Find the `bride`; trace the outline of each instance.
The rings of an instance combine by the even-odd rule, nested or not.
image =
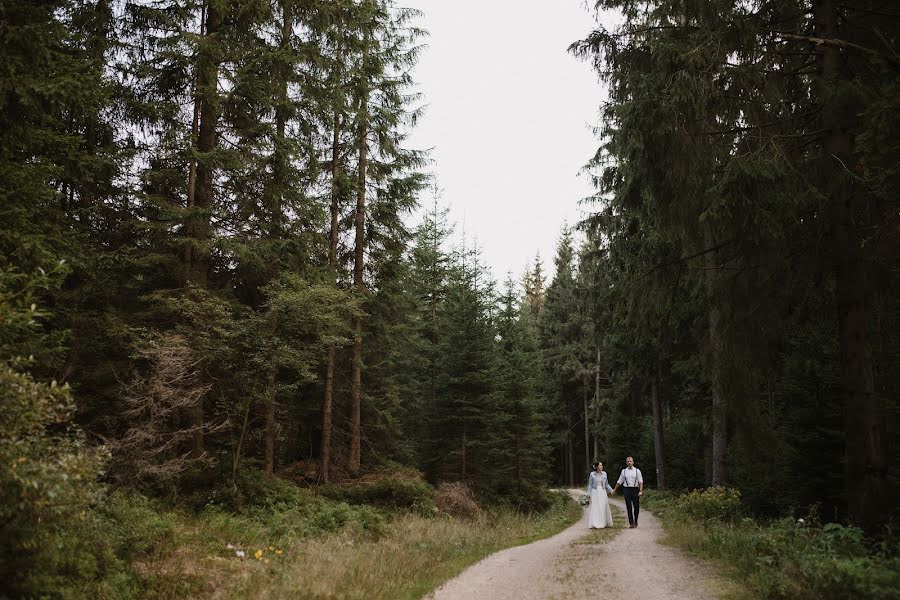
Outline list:
[[[607,492],[611,493],[612,489],[608,482],[607,475],[603,470],[603,466],[601,462],[597,462],[592,465],[594,469],[589,476],[588,487],[587,491],[590,498],[589,519],[589,528],[604,528],[613,526],[612,515],[607,496]]]

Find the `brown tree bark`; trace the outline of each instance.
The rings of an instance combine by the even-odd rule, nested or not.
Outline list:
[[[655,375],[651,384],[651,395],[653,415],[654,442],[655,452],[657,489],[666,489],[665,465],[664,453],[662,417],[661,400],[661,388],[660,375]]]
[[[266,397],[265,412],[264,451],[264,463],[263,470],[267,475],[272,476],[274,472],[274,456],[276,424],[275,419],[275,393],[276,373],[273,368],[268,375],[267,399]]]
[[[191,239],[187,245],[191,250],[188,281],[204,289],[208,283],[209,262],[207,245],[212,235],[210,215],[214,200],[214,170],[208,156],[217,148],[217,127],[219,115],[219,104],[217,98],[217,90],[219,58],[215,52],[210,49],[211,43],[205,42],[198,53],[198,84],[200,100],[199,127],[197,142],[197,149],[201,157],[198,161],[196,178],[195,203],[188,218],[189,224],[188,231]],[[207,7],[204,38],[215,36],[221,27],[222,17],[214,2]]]
[[[710,345],[709,354],[711,366],[712,424],[712,486],[726,485],[728,481],[727,464],[727,408],[724,395],[722,374],[719,362],[725,350],[722,336],[722,320],[720,308],[714,304],[709,309],[708,321]],[[718,268],[718,251],[708,251],[704,256],[705,266],[712,281]],[[704,241],[707,249],[716,248],[715,237],[708,222],[703,224]]]
[[[219,57],[205,38],[217,35],[222,23],[222,16],[214,4],[207,7],[201,22],[202,42],[197,58],[197,97],[199,126],[197,137],[197,150],[200,157],[196,165],[196,176],[193,181],[189,181],[186,224],[185,231],[188,238],[185,242],[183,258],[186,283],[201,288],[207,288],[209,263],[207,244],[211,238],[210,212],[214,202],[213,179],[213,168],[207,156],[215,150],[217,142],[218,105],[217,92]],[[191,456],[198,459],[204,452],[204,441],[203,437],[204,417],[203,397],[194,408],[192,418],[194,429]]]
[[[598,431],[601,420],[600,380],[601,366],[601,351],[598,345],[597,350],[595,373],[594,407],[595,425],[593,440],[593,451],[594,461],[599,460],[599,435]]]
[[[370,38],[369,31],[367,27],[364,33],[362,66],[364,83],[360,91],[358,145],[358,179],[357,202],[355,220],[354,285],[361,298],[365,291],[363,274],[364,264],[365,236],[366,169],[367,153],[368,115],[368,89],[366,83]],[[356,316],[353,323],[354,337],[351,359],[351,435],[349,469],[352,474],[358,474],[361,462],[361,379],[362,341],[362,317]]]
[[[522,469],[521,468],[521,436],[518,430],[515,435],[515,469],[514,474],[516,481],[520,481]]]
[[[275,139],[275,148],[273,154],[273,166],[272,189],[269,197],[272,222],[270,235],[274,239],[281,239],[284,234],[284,214],[283,195],[287,181],[288,157],[285,150],[285,138],[288,108],[287,73],[281,73],[282,83],[275,109],[276,124]],[[271,477],[274,472],[275,445],[277,428],[276,421],[277,367],[273,367],[269,370],[265,414],[264,447],[264,458],[263,471]],[[292,33],[291,0],[282,0],[282,29],[279,45],[282,50],[287,49]],[[272,322],[273,336],[277,328],[277,323]]]
[[[462,432],[461,449],[462,453],[461,460],[461,480],[465,482],[467,477],[467,431],[465,425]]]
[[[586,466],[591,464],[590,455],[590,438],[588,394],[589,379],[589,375],[585,375],[583,390],[584,431],[584,437],[585,443],[584,452],[585,464]]]
[[[854,223],[854,210],[861,194],[848,170],[855,164],[851,135],[848,129],[847,110],[835,105],[837,90],[844,78],[842,50],[838,45],[821,45],[817,47],[819,68],[825,95],[822,113],[823,144],[819,152],[818,167],[821,189],[828,199],[827,213],[832,241],[838,314],[841,363],[841,388],[844,404],[845,460],[849,520],[869,530],[883,522],[887,515],[886,456],[875,388],[874,363],[870,346],[865,299],[866,282],[859,236]],[[816,37],[840,40],[837,10],[833,0],[816,0],[813,4]]]
[[[331,176],[331,192],[329,250],[329,267],[333,281],[337,283],[337,250],[339,219],[340,185],[341,170],[340,162],[342,114],[335,99],[335,109],[333,130]],[[326,484],[330,481],[330,463],[333,411],[334,375],[336,349],[332,346],[327,349],[324,393],[322,407],[322,429],[320,449],[320,478]],[[338,43],[336,51],[335,96],[341,92],[342,48],[340,40],[343,31],[340,25],[338,31]]]
[[[109,41],[111,26],[114,19],[109,0],[98,0],[94,8],[93,25],[88,45],[88,53],[98,69],[102,69],[105,62],[105,57],[109,47]],[[98,130],[100,126],[100,114],[93,111],[86,118],[84,141],[85,139],[85,149],[91,156],[95,155],[101,143]],[[81,208],[92,207],[97,200],[97,182],[82,183],[80,191],[79,204]]]

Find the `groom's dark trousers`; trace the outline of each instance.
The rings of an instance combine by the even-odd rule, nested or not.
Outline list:
[[[623,487],[623,494],[626,507],[629,524],[632,525],[637,523],[639,514],[640,506],[639,487]]]

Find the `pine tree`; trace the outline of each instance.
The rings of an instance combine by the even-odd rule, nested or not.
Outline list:
[[[441,334],[441,315],[447,292],[451,258],[445,246],[454,228],[447,222],[448,208],[438,208],[438,194],[435,193],[433,206],[425,214],[421,223],[414,232],[410,253],[411,291],[415,296],[418,345],[411,351],[421,358],[416,367],[416,377],[421,384],[414,397],[419,400],[414,404],[408,402],[406,420],[410,425],[410,434],[414,425],[418,423],[436,406],[440,372],[439,357]],[[423,445],[418,450],[420,456],[428,451]],[[418,436],[421,442],[423,436]]]
[[[547,475],[547,463],[550,452],[549,429],[549,411],[540,392],[540,354],[537,347],[536,331],[530,320],[530,308],[524,298],[519,299],[512,277],[507,277],[496,320],[498,341],[493,403],[504,419],[499,425],[499,433],[491,460],[506,467],[502,470],[502,478],[511,478],[516,482],[542,483]]]
[[[546,299],[538,320],[540,345],[546,385],[544,392],[550,399],[558,421],[554,424],[555,444],[561,464],[560,479],[570,485],[576,485],[575,446],[573,431],[581,422],[577,415],[582,394],[578,384],[582,378],[583,333],[575,287],[574,249],[569,228],[564,227],[557,246],[554,277],[546,292]]]
[[[641,218],[639,224],[678,247],[685,264],[703,263],[706,278],[689,283],[704,287],[707,306],[707,375],[713,400],[713,482],[725,481],[725,441],[730,431],[741,438],[757,419],[760,380],[772,383],[772,349],[779,347],[778,319],[794,310],[790,291],[797,287],[796,277],[819,277],[830,268],[809,252],[826,233],[839,249],[832,258],[835,288],[855,291],[835,303],[853,309],[839,317],[855,335],[844,338],[845,357],[863,357],[857,364],[850,358],[843,365],[856,373],[842,385],[850,392],[844,402],[853,418],[847,422],[847,453],[855,455],[856,469],[872,474],[867,483],[846,492],[858,501],[863,487],[872,498],[883,498],[884,483],[878,427],[871,428],[878,411],[870,369],[872,362],[866,350],[865,281],[857,261],[862,222],[883,223],[884,212],[854,215],[855,198],[878,197],[883,189],[870,178],[851,194],[847,166],[866,163],[851,150],[853,138],[866,139],[868,119],[863,96],[876,105],[885,97],[885,81],[897,80],[889,58],[872,49],[877,30],[870,10],[853,7],[845,15],[826,2],[811,13],[804,4],[787,0],[759,5],[712,2],[701,7],[663,0],[651,3],[650,10],[632,1],[599,2],[598,8],[622,9],[627,18],[615,33],[600,29],[573,48],[592,57],[611,85],[613,101],[605,111],[609,135],[595,165],[607,167],[600,179],[616,209]],[[863,144],[859,156],[872,156],[871,171],[889,177],[894,170]],[[850,510],[853,520],[870,526],[875,521],[858,503]],[[862,74],[851,83],[842,67]],[[856,283],[843,289],[837,282],[843,278]],[[881,260],[877,251],[870,255],[875,265]],[[723,426],[728,417],[734,416],[734,426]],[[847,58],[838,69],[838,55]],[[615,161],[600,165],[607,156]]]
[[[492,421],[497,415],[491,402],[494,368],[495,334],[490,312],[493,301],[493,282],[488,280],[476,250],[462,250],[456,257],[451,270],[443,309],[439,315],[440,329],[438,398],[429,411],[430,442],[425,461],[432,479],[439,481],[483,482],[490,468],[488,451],[493,438]]]

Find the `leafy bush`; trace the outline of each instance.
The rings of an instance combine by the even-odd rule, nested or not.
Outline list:
[[[323,486],[319,491],[322,496],[334,500],[356,505],[369,505],[395,511],[411,511],[424,516],[433,515],[436,511],[434,493],[434,488],[426,482],[410,479],[398,479],[387,477],[368,484],[336,485]]]
[[[307,504],[315,498],[311,491],[292,482],[276,476],[271,478],[253,463],[249,463],[234,476],[233,484],[228,484],[232,479],[231,472],[224,467],[206,469],[200,472],[190,471],[184,479],[190,482],[193,489],[185,503],[199,510],[207,506],[212,506],[237,513],[262,509],[271,510],[279,507],[284,508]],[[220,466],[225,461],[219,461]]]
[[[316,505],[310,512],[307,518],[309,525],[308,532],[313,533],[325,533],[339,530],[349,525],[371,534],[379,536],[386,531],[386,521],[382,513],[370,506],[351,506],[343,502],[335,503],[327,503],[323,502]]]
[[[74,403],[68,388],[37,383],[29,375],[16,372],[5,363],[0,362],[0,397],[4,402],[0,417],[0,513],[0,578],[14,597],[40,596],[41,587],[31,581],[35,574],[48,575],[53,571],[39,559],[46,549],[58,546],[60,530],[70,522],[83,517],[90,504],[98,499],[102,490],[97,481],[104,461],[103,453],[87,447],[80,432],[68,426],[68,422],[74,409]]]
[[[900,559],[892,548],[874,549],[861,530],[834,523],[820,525],[816,518],[800,519],[787,518],[761,525],[751,518],[738,518],[742,513],[738,493],[714,487],[704,492],[693,492],[680,496],[650,491],[647,495],[649,508],[662,517],[671,541],[696,555],[718,562],[735,578],[761,598],[790,598],[800,600],[863,598],[878,600],[896,598],[900,583]]]
[[[725,522],[733,522],[742,517],[742,509],[740,492],[736,489],[723,487],[712,487],[704,490],[695,490],[679,497],[675,506],[676,510],[689,517],[701,520],[717,520]]]
[[[484,504],[510,508],[519,512],[528,513],[538,513],[546,511],[558,501],[557,497],[545,486],[527,481],[501,480],[495,483],[479,488],[477,494]]]
[[[25,597],[95,598],[123,598],[134,597],[147,590],[151,582],[145,581],[133,568],[130,562],[144,558],[163,556],[173,551],[176,543],[176,524],[173,516],[160,510],[152,501],[136,493],[119,491],[110,495],[95,508],[88,509],[59,528],[50,542],[41,544],[31,557],[34,564],[40,566],[23,573],[18,583],[18,592]]]

